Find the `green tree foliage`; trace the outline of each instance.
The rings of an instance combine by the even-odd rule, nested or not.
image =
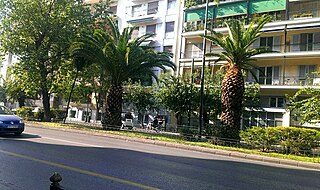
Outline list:
[[[141,44],[155,35],[147,34],[135,39],[130,39],[135,28],[126,28],[121,32],[116,23],[110,17],[106,17],[109,25],[110,32],[108,33],[102,30],[96,30],[90,35],[86,35],[73,44],[72,53],[77,56],[83,57],[93,63],[100,64],[110,78],[110,83],[111,85],[108,92],[106,114],[102,124],[107,128],[119,129],[121,125],[121,120],[123,88],[122,85],[131,78],[138,78],[142,72],[157,79],[157,76],[153,72],[153,68],[157,67],[163,70],[167,70],[169,68],[175,68],[175,65],[170,60],[168,53],[158,53],[150,47],[142,47]]]
[[[223,33],[218,33],[212,29],[210,36],[202,36],[225,50],[220,53],[208,53],[207,56],[215,56],[219,58],[218,61],[222,60],[227,61],[226,67],[226,73],[221,86],[221,104],[222,106],[221,121],[225,127],[225,138],[239,139],[239,135],[241,115],[243,97],[245,89],[243,75],[243,70],[248,71],[252,73],[257,67],[252,62],[252,56],[271,51],[264,48],[252,49],[251,45],[258,39],[261,34],[261,30],[265,24],[271,20],[271,16],[263,16],[257,21],[251,22],[247,28],[244,23],[238,20],[232,20],[226,23],[228,30],[228,35],[224,35]]]
[[[260,108],[260,86],[259,84],[247,83],[245,85],[245,90],[243,98],[243,108],[247,108],[251,109],[256,108]]]
[[[175,112],[179,125],[180,116],[185,115],[189,115],[193,112],[197,110],[198,106],[199,98],[199,90],[194,83],[190,83],[190,76],[180,77],[175,77],[168,74],[163,76],[161,79],[160,86],[155,95],[158,103],[165,106],[169,110]]]
[[[300,124],[311,123],[319,123],[320,121],[320,90],[315,88],[307,87],[308,88],[303,88],[298,91],[294,96],[290,97],[289,98],[291,104],[289,108],[293,116],[299,119],[300,119]]]
[[[0,0],[1,17],[0,28],[0,41],[1,45],[5,50],[19,56],[21,67],[33,76],[36,82],[34,87],[40,90],[42,96],[45,120],[50,121],[50,106],[49,97],[54,89],[54,84],[58,81],[57,72],[68,57],[67,51],[71,42],[79,32],[84,30],[94,23],[94,19],[91,14],[89,8],[84,6],[82,0],[61,0],[57,1],[41,0],[37,1],[31,0]]]
[[[16,64],[8,67],[7,72],[7,76],[4,82],[5,95],[7,99],[13,102],[18,101],[19,105],[19,107],[23,107],[25,103],[25,99],[35,97],[37,94],[37,88],[34,88],[35,82],[36,84],[36,79],[21,66],[21,64]]]
[[[126,102],[133,105],[134,107],[138,112],[140,116],[142,116],[149,110],[151,110],[155,108],[156,101],[155,100],[153,93],[153,88],[150,86],[144,86],[139,82],[132,83],[132,81],[129,81],[126,85],[125,89],[124,102]],[[145,117],[142,117],[142,119],[141,123],[144,123],[143,118]]]

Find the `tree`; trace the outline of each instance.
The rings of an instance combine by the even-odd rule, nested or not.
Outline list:
[[[289,98],[291,104],[289,107],[289,109],[292,113],[294,117],[299,118],[301,119],[299,124],[311,123],[311,124],[315,123],[319,123],[320,119],[320,90],[311,87],[307,87],[299,90],[294,96],[290,97]]]
[[[36,83],[34,87],[40,89],[44,110],[44,118],[46,121],[50,120],[50,104],[49,97],[54,91],[54,85],[57,80],[57,72],[68,57],[67,51],[71,41],[75,38],[79,31],[86,29],[93,23],[94,19],[91,14],[89,8],[84,5],[82,0],[61,0],[57,1],[41,0],[0,0],[1,17],[0,28],[0,42],[2,47],[8,52],[19,55],[21,67],[34,76]]]
[[[111,32],[107,33],[100,29],[95,30],[93,34],[80,39],[75,43],[73,45],[73,50],[74,54],[80,55],[94,63],[100,64],[103,69],[105,69],[110,78],[110,83],[111,85],[108,92],[105,119],[103,122],[103,126],[110,129],[119,129],[121,125],[121,120],[123,88],[122,86],[124,82],[131,78],[135,78],[141,76],[141,73],[153,76],[157,80],[157,76],[153,73],[152,69],[157,67],[163,70],[167,70],[167,68],[175,68],[175,65],[170,60],[170,58],[167,53],[158,53],[150,47],[141,46],[142,43],[148,40],[155,35],[147,34],[132,40],[131,38],[134,28],[125,28],[121,34],[118,27],[118,26],[109,16],[107,19]]]
[[[199,94],[199,90],[194,83],[190,83],[190,76],[179,77],[175,77],[170,75],[164,75],[160,83],[160,86],[155,95],[158,103],[165,106],[165,108],[174,112],[177,119],[178,125],[181,125],[181,116],[186,115],[190,116],[193,112],[197,110],[198,106]],[[190,121],[189,124],[190,126]]]
[[[226,73],[222,82],[221,89],[221,102],[222,106],[221,121],[225,128],[225,137],[228,138],[239,139],[240,121],[241,118],[242,102],[245,86],[244,88],[244,82],[242,70],[247,70],[253,74],[253,70],[257,67],[251,63],[252,56],[267,52],[269,51],[265,48],[251,49],[251,45],[260,37],[262,27],[272,19],[268,16],[263,16],[256,22],[251,22],[247,28],[244,25],[244,23],[238,20],[233,20],[227,23],[226,23],[228,30],[228,35],[224,36],[222,33],[218,33],[213,30],[211,31],[211,35],[202,36],[221,47],[224,51],[220,53],[210,53],[206,56],[217,56],[219,60],[224,60],[228,62],[225,66],[226,70]]]
[[[74,57],[73,59],[74,67],[76,68],[76,72],[75,73],[73,82],[71,88],[68,98],[66,111],[65,116],[63,122],[64,124],[66,121],[66,119],[68,115],[68,111],[71,99],[72,93],[74,89],[76,81],[78,77],[79,71],[81,71],[88,65],[89,65],[88,61],[82,57]]]
[[[21,66],[20,64],[16,64],[8,67],[7,72],[7,76],[5,80],[4,79],[4,84],[5,94],[9,100],[14,101],[18,101],[19,106],[20,108],[24,106],[25,105],[25,101],[26,99],[31,97],[35,97],[37,93],[37,88],[36,90],[33,86],[35,85],[35,80],[32,75],[25,70]]]
[[[144,86],[139,82],[132,83],[132,81],[130,81],[126,84],[126,88],[124,98],[125,102],[127,102],[133,105],[138,112],[139,116],[142,116],[141,122],[143,126],[144,120],[144,115],[146,111],[155,108],[155,106],[156,102],[153,94],[153,90],[151,86]]]

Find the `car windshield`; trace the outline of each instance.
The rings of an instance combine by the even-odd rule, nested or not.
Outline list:
[[[3,106],[0,106],[0,114],[11,115],[13,114],[9,109]]]

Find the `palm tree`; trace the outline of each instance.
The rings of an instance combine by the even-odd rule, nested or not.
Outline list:
[[[224,78],[221,85],[221,105],[222,103],[221,123],[225,126],[224,137],[228,138],[239,139],[240,122],[241,116],[242,102],[244,91],[244,81],[242,71],[245,70],[251,72],[254,76],[254,70],[258,68],[252,64],[252,56],[267,52],[271,52],[265,48],[252,49],[251,46],[261,35],[261,30],[265,24],[271,21],[271,17],[263,15],[258,21],[250,23],[246,29],[244,22],[233,20],[227,23],[226,23],[228,30],[228,35],[224,35],[211,30],[211,35],[203,36],[208,40],[221,47],[224,51],[220,53],[210,53],[206,56],[217,56],[221,60],[227,61],[227,64],[225,65],[226,71]]]
[[[175,69],[175,66],[170,59],[170,55],[167,53],[157,53],[155,50],[148,46],[141,46],[142,43],[150,41],[150,38],[154,36],[153,34],[146,34],[135,39],[131,39],[134,28],[129,27],[124,29],[122,33],[120,33],[118,26],[109,16],[107,19],[109,25],[108,32],[98,29],[94,31],[93,35],[86,35],[73,45],[73,52],[84,57],[94,63],[100,64],[102,68],[104,68],[109,76],[111,85],[109,89],[107,97],[105,118],[103,122],[103,126],[112,129],[119,129],[121,125],[122,99],[123,95],[123,83],[131,78],[137,78],[148,75],[157,80],[157,77],[153,71],[153,69],[157,67],[165,71],[169,68]]]

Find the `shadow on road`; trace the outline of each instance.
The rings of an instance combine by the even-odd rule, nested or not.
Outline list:
[[[139,188],[106,179],[77,171],[73,171],[62,165],[74,168],[78,168],[82,171],[88,171],[104,175],[122,179],[149,186],[161,189],[188,190],[188,189],[207,190],[240,190],[244,189],[261,190],[320,190],[320,172],[314,171],[272,167],[253,163],[248,163],[218,159],[205,159],[167,155],[149,153],[125,149],[111,148],[88,147],[60,145],[32,142],[25,140],[15,140],[15,138],[40,138],[35,135],[30,135],[26,134],[19,137],[14,137],[8,136],[8,140],[4,139],[1,143],[0,150],[4,150],[29,157],[35,158],[37,160],[29,160],[22,157],[9,156],[2,152],[0,152],[1,163],[9,163],[6,165],[0,165],[0,171],[7,171],[4,173],[0,173],[0,181],[5,179],[9,180],[13,180],[12,184],[16,184],[22,189],[47,189],[49,183],[48,179],[49,175],[56,171],[60,173],[63,177],[62,185],[68,190],[109,189],[139,189]],[[7,165],[14,161],[15,158],[19,164]],[[36,161],[44,159],[47,163]],[[57,165],[51,165],[47,162],[59,164]],[[155,146],[155,149],[166,148]],[[13,179],[24,179],[19,181]],[[212,154],[212,158],[216,157]]]
[[[24,133],[20,135],[16,135],[8,133],[3,133],[5,134],[0,134],[0,138],[1,137],[9,139],[25,139],[36,138],[40,138],[42,137],[38,135],[28,134]]]

